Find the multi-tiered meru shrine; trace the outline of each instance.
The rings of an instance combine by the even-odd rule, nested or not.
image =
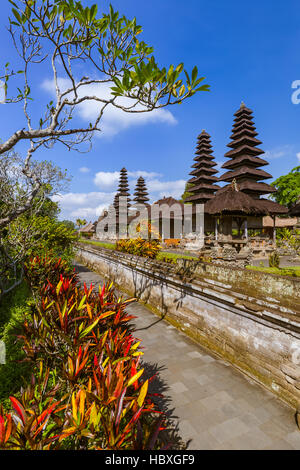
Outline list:
[[[229,160],[221,167],[227,171],[219,178],[219,180],[230,184],[235,178],[240,190],[252,197],[258,199],[263,195],[272,193],[277,191],[273,187],[262,181],[272,178],[272,175],[259,167],[268,166],[268,162],[260,157],[265,152],[257,147],[263,143],[256,138],[258,134],[253,122],[252,111],[242,103],[240,108],[235,114],[234,124],[232,129],[231,142],[227,145],[231,150],[224,154]]]
[[[214,168],[218,165],[214,162],[214,157],[212,153],[212,149],[211,140],[209,135],[204,129],[198,137],[198,141],[196,149],[196,156],[194,159],[195,163],[191,167],[195,169],[189,173],[193,176],[188,182],[190,186],[189,191],[192,195],[188,197],[185,201],[194,203],[203,204],[214,197],[214,193],[221,188],[215,183],[219,180],[215,175],[218,171]]]

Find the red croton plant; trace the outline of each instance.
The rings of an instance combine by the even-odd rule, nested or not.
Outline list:
[[[149,380],[145,380],[141,360],[140,342],[135,339],[130,322],[134,317],[126,312],[126,307],[132,300],[117,298],[112,285],[104,284],[98,291],[91,286],[80,287],[76,274],[71,272],[62,260],[54,260],[48,257],[31,259],[26,268],[27,279],[35,294],[35,301],[31,306],[31,311],[25,314],[22,332],[19,336],[27,360],[32,362],[34,372],[30,383],[15,397],[10,397],[12,412],[7,412],[0,405],[0,449],[28,449],[37,450],[70,449],[74,450],[87,449],[111,450],[134,449],[162,449],[168,447],[161,437],[161,430],[165,427],[163,414],[156,408],[148,391]]]

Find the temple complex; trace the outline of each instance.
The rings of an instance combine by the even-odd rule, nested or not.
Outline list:
[[[133,213],[141,205],[147,207],[148,221],[155,223],[163,240],[167,238],[172,239],[182,248],[193,251],[215,253],[217,258],[224,258],[224,253],[231,253],[229,258],[234,259],[235,255],[248,260],[250,252],[258,256],[265,256],[276,248],[276,228],[282,225],[278,217],[289,213],[287,208],[265,197],[277,190],[265,181],[273,176],[262,168],[269,164],[262,156],[265,152],[259,147],[262,143],[259,139],[253,119],[253,111],[243,103],[235,114],[230,143],[226,145],[231,149],[224,154],[228,161],[221,167],[226,171],[218,178],[210,135],[204,130],[198,135],[194,161],[187,185],[188,196],[183,203],[171,197],[165,197],[150,206],[149,195],[144,178],[140,176],[136,183],[131,206],[127,171],[125,167],[121,169],[118,189],[113,203],[116,213],[116,237],[120,235],[120,197],[127,197],[127,223],[140,216],[140,211]],[[200,218],[202,225],[198,231],[199,211],[199,204],[203,210]],[[113,211],[109,211],[100,218],[104,219]],[[292,209],[297,212],[299,204]],[[218,182],[223,183],[223,187],[219,187]],[[189,216],[191,221],[186,223]]]

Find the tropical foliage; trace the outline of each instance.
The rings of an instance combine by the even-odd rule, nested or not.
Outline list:
[[[17,218],[13,218],[4,228],[0,228],[0,296],[12,290],[22,282],[23,276],[23,266],[27,259],[35,254],[43,254],[51,249],[54,256],[64,256],[70,260],[73,253],[73,244],[78,238],[73,228],[58,220],[59,211],[58,204],[52,201],[51,198],[57,190],[65,188],[69,180],[65,172],[47,162],[31,162],[39,173],[39,178],[44,181],[43,187],[35,195],[31,203],[31,208],[24,213],[21,212]],[[0,163],[0,184],[1,190],[0,217],[5,217],[11,209],[23,204],[27,196],[27,185],[22,176],[21,165],[17,156],[13,163],[7,158],[5,164],[1,156]],[[5,192],[2,192],[2,183],[5,183]]]
[[[148,390],[150,380],[145,380],[141,360],[140,342],[133,336],[130,321],[134,317],[126,312],[126,308],[133,299],[125,301],[116,296],[112,285],[105,284],[96,291],[93,286],[80,288],[75,272],[68,276],[62,260],[35,258],[27,266],[26,274],[34,291],[36,300],[26,314],[18,339],[21,343],[27,361],[32,364],[33,374],[30,382],[21,391],[19,395],[10,397],[11,407],[9,411],[0,406],[0,449],[25,449],[38,450],[61,449],[114,449],[152,449],[165,448],[159,433],[164,427],[164,417],[154,404]],[[38,273],[44,269],[47,280],[42,286]]]
[[[276,252],[274,252],[269,255],[269,267],[274,268],[279,268],[280,264],[280,258],[278,253]]]
[[[190,191],[194,185],[192,183],[188,183],[188,181],[185,186],[184,192],[181,197],[180,202],[186,203],[185,202],[185,200],[189,197],[193,195]]]
[[[288,174],[281,176],[274,181],[274,182],[270,184],[276,188],[277,192],[271,195],[271,197],[281,204],[291,207],[295,203],[296,203],[300,196],[300,165],[291,170]]]
[[[140,237],[133,239],[123,239],[119,240],[116,244],[116,250],[122,252],[144,257],[150,258],[151,259],[155,259],[160,251],[160,246],[158,240],[149,240]]]
[[[299,257],[300,253],[300,230],[298,229],[290,230],[286,228],[283,228],[277,231],[276,243],[277,241],[277,246],[283,248],[285,247],[290,249],[294,251]]]

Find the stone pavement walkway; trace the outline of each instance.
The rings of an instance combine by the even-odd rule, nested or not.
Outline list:
[[[296,425],[293,410],[284,404],[269,392],[246,377],[227,363],[193,342],[186,335],[155,315],[140,303],[130,304],[130,310],[136,317],[136,337],[143,341],[145,369],[150,375],[158,371],[156,387],[162,389],[166,398],[162,404],[177,428],[177,435],[187,442],[189,450],[215,450],[219,449],[252,450],[272,449],[281,450],[300,450],[300,432]],[[102,283],[101,277],[77,263],[77,267],[81,281],[97,284]]]

